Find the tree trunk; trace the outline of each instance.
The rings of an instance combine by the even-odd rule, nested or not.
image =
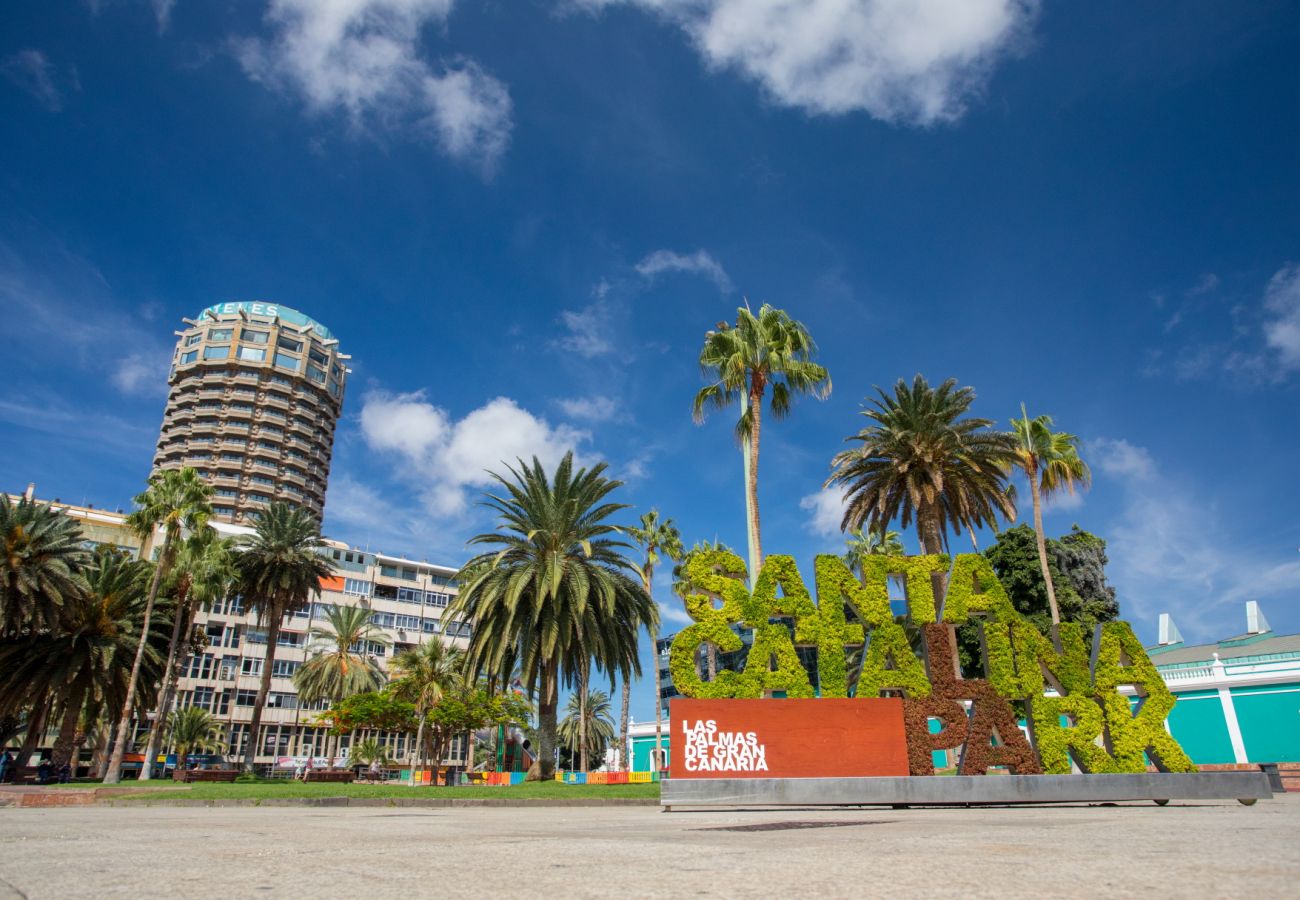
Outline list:
[[[579,745],[579,755],[580,771],[584,773],[588,772],[589,766],[587,734],[587,712],[589,673],[589,663],[584,661],[581,668],[579,690],[579,721],[578,725]]]
[[[658,645],[657,628],[652,635],[654,651],[652,655],[654,678],[655,739],[655,747],[650,766],[652,771],[658,769],[658,762],[661,756],[663,724],[662,719],[661,684]]]
[[[759,452],[761,427],[762,389],[761,385],[751,389],[749,397],[751,420],[751,430],[749,438],[750,454],[747,489],[752,512],[751,531],[751,566],[755,570],[750,573],[751,585],[756,581],[763,559],[761,540],[761,522],[758,495]]]
[[[109,750],[109,743],[111,739],[111,726],[107,724],[100,728],[97,720],[94,728],[96,743],[92,755],[89,774],[93,777],[103,778],[103,769],[107,766]]]
[[[45,730],[46,721],[50,712],[50,702],[47,700],[31,710],[27,731],[14,764],[16,768],[26,767],[30,765],[31,757],[38,746]]]
[[[83,682],[74,687],[65,705],[64,712],[58,735],[53,748],[52,757],[52,764],[56,772],[65,763],[69,762],[75,741],[77,728],[86,696],[86,686]]]
[[[132,727],[136,694],[141,667],[147,645],[153,610],[164,571],[170,563],[173,536],[170,529],[165,535],[162,551],[154,572],[143,616],[139,640],[127,686],[127,691],[118,725],[118,731],[109,766],[104,778],[104,784],[117,784],[120,780],[122,759],[129,741],[129,731]],[[149,761],[145,760],[143,768],[149,766]]]
[[[175,748],[177,759],[176,765],[173,767],[172,780],[175,782],[182,782],[184,778],[185,764],[185,760],[188,753],[188,748],[177,745]]]
[[[943,536],[934,508],[928,504],[918,510],[917,521],[921,550],[924,555],[935,555],[944,553]],[[946,571],[931,573],[932,587],[936,603],[941,603],[947,589],[948,575]]]
[[[180,638],[189,617],[188,606],[188,586],[177,597],[177,604],[167,660],[164,670],[164,685],[159,697],[150,730],[145,752],[146,763],[154,759],[159,752],[161,735],[165,720],[179,675],[180,661],[177,657]],[[141,769],[140,780],[146,781],[151,779],[151,765],[147,764]]]
[[[619,753],[620,771],[629,771],[629,711],[631,687],[630,678],[624,677],[621,696],[620,737]]]
[[[249,730],[248,744],[245,750],[243,771],[250,774],[254,772],[254,764],[259,742],[262,713],[268,696],[271,683],[273,664],[276,653],[278,638],[282,625],[282,615],[278,614],[280,609],[277,603],[274,617],[268,615],[267,648],[259,691],[253,710]]]
[[[114,737],[116,730],[115,723],[110,721],[106,723],[106,734],[104,738],[104,745],[96,772],[96,777],[102,781],[106,777],[111,759]]]
[[[1037,475],[1037,467],[1031,463],[1026,469],[1032,495],[1034,523],[1039,560],[1045,582],[1051,618],[1053,626],[1060,625],[1060,617],[1048,560],[1042,517],[1040,487]]]
[[[541,695],[538,710],[539,727],[538,732],[539,742],[537,762],[540,781],[553,781],[555,769],[554,753],[556,745],[558,669],[557,661],[549,660],[540,666]]]
[[[717,675],[717,646],[709,642],[706,646],[707,676],[707,680],[712,681],[716,679]]]
[[[411,783],[413,787],[418,783],[416,779],[418,774],[421,770],[421,762],[424,744],[425,716],[423,713],[420,717],[412,753],[411,774]]]

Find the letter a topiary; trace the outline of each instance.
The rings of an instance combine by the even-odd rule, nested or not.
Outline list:
[[[1119,772],[1145,772],[1144,752],[1162,772],[1196,772],[1196,767],[1164,728],[1164,722],[1174,705],[1175,699],[1127,623],[1116,621],[1098,625],[1094,644],[1093,687],[1104,710],[1107,729],[1107,744]],[[1129,701],[1118,689],[1120,685],[1131,685],[1140,697],[1134,712]]]

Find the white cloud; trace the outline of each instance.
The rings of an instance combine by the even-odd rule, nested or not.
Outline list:
[[[1289,264],[1277,272],[1270,281],[1265,293],[1264,306],[1268,317],[1263,326],[1264,335],[1267,346],[1277,355],[1277,361],[1284,371],[1300,370],[1300,264]]]
[[[1123,439],[1097,438],[1086,443],[1094,466],[1106,474],[1118,477],[1142,480],[1150,479],[1156,470],[1150,453],[1144,448],[1134,445]]]
[[[995,63],[1019,46],[1038,12],[1039,0],[578,0],[578,5],[596,9],[617,4],[632,4],[655,12],[683,28],[709,66],[732,69],[757,82],[775,102],[820,114],[839,114],[860,111],[887,122],[927,125],[960,118],[969,99],[981,92]]]
[[[486,175],[493,171],[508,142],[511,125],[511,103],[506,86],[469,60],[459,60],[435,70],[421,59],[417,50],[421,31],[428,24],[445,25],[455,0],[272,0],[266,18],[276,35],[270,40],[245,40],[239,47],[239,58],[246,72],[255,79],[300,96],[311,113],[341,112],[358,128],[371,124],[392,128],[408,124],[428,131],[450,157],[478,166]]]
[[[591,397],[564,399],[557,401],[560,407],[569,418],[589,420],[595,422],[610,421],[619,415],[619,404],[610,397],[602,396]]]
[[[601,300],[580,310],[566,310],[561,313],[561,319],[568,332],[555,343],[562,349],[567,350],[586,358],[592,358],[610,353],[614,349],[610,333],[610,308]]]
[[[33,49],[24,49],[12,55],[0,63],[0,71],[13,83],[27,92],[49,111],[58,113],[62,108],[62,95],[54,82],[52,65],[41,51]]]
[[[679,602],[670,605],[659,600],[658,605],[660,613],[661,622],[665,624],[676,624],[684,626],[694,624],[694,621]]]
[[[815,534],[824,537],[833,537],[841,533],[840,527],[845,509],[845,499],[843,490],[838,488],[829,488],[804,497],[800,500],[800,508],[811,512],[805,527]]]
[[[152,0],[152,4],[159,33],[166,32],[170,24],[171,16],[176,0]]]
[[[167,381],[168,357],[164,354],[147,355],[143,353],[130,353],[119,361],[111,376],[114,385],[125,394],[165,394],[168,389]]]
[[[459,514],[468,506],[467,489],[485,487],[493,483],[489,471],[504,473],[506,465],[516,466],[518,458],[530,462],[535,455],[549,470],[570,450],[575,450],[591,438],[588,432],[565,425],[551,426],[547,421],[532,414],[507,397],[497,397],[455,422],[446,411],[430,404],[422,392],[395,395],[375,391],[364,398],[361,420],[362,435],[371,449],[394,454],[405,463],[405,474],[419,484],[427,500],[438,513]]]
[[[698,274],[711,280],[722,294],[728,293],[733,289],[731,280],[719,262],[704,250],[698,250],[692,254],[682,254],[664,249],[649,254],[635,266],[636,271],[645,278],[652,279],[663,272],[682,272]]]
[[[1244,619],[1241,605],[1248,599],[1289,601],[1300,582],[1300,561],[1270,557],[1248,542],[1239,542],[1213,505],[1191,491],[1182,480],[1164,476],[1158,469],[1148,451],[1120,439],[1089,444],[1101,472],[1117,481],[1123,493],[1121,511],[1103,533],[1107,539],[1111,581],[1117,586],[1123,616],[1152,623],[1160,612],[1170,612],[1191,641],[1216,638],[1241,629]]]

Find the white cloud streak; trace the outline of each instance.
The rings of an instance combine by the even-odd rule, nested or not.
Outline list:
[[[239,60],[250,77],[301,98],[311,114],[343,113],[355,127],[412,128],[431,136],[448,156],[478,168],[486,177],[492,174],[506,148],[511,130],[511,102],[506,86],[469,59],[444,60],[436,70],[424,62],[418,51],[421,29],[430,24],[445,25],[455,0],[271,0],[266,19],[275,35],[269,40],[246,40],[239,44]]]
[[[1278,271],[1271,279],[1265,293],[1264,302],[1266,317],[1263,328],[1266,345],[1276,356],[1277,365],[1286,372],[1300,370],[1300,264],[1289,264]]]
[[[418,484],[430,506],[439,514],[463,514],[468,506],[467,490],[493,484],[489,471],[504,472],[506,465],[515,466],[519,458],[529,462],[535,455],[549,470],[570,450],[577,450],[591,438],[588,432],[565,425],[554,426],[524,409],[510,398],[498,397],[456,421],[446,411],[429,403],[422,392],[399,394],[373,392],[365,396],[361,416],[361,432],[370,449],[393,455],[403,463],[403,475]]]
[[[817,114],[840,114],[862,111],[885,122],[926,125],[955,120],[963,114],[970,99],[981,93],[995,64],[1022,44],[1038,12],[1039,0],[576,0],[578,6],[594,10],[618,4],[639,6],[672,21],[687,34],[702,57],[713,68],[734,70],[760,85],[775,102]]]
[[[606,396],[594,396],[596,397],[568,398],[556,401],[567,417],[574,419],[579,419],[595,422],[606,422],[615,419],[619,414],[619,404],[611,398]]]
[[[610,310],[604,301],[599,301],[580,310],[566,310],[561,313],[561,320],[568,332],[555,342],[558,347],[589,359],[609,354],[614,349],[611,334]]]
[[[840,527],[845,508],[845,499],[843,490],[838,488],[829,488],[804,497],[800,501],[800,508],[809,512],[809,517],[805,525],[812,533],[822,537],[833,537],[842,533]]]
[[[54,83],[53,67],[42,51],[34,49],[24,49],[10,56],[0,64],[0,72],[14,84],[32,96],[42,106],[50,112],[60,112],[63,106],[62,94]]]
[[[700,275],[712,281],[720,292],[726,294],[734,289],[730,278],[720,263],[709,253],[701,249],[692,254],[683,254],[662,248],[648,255],[634,266],[639,275],[651,280],[661,274],[671,272],[680,272]]]
[[[1189,640],[1209,640],[1240,631],[1245,619],[1240,605],[1249,599],[1290,601],[1300,583],[1300,560],[1270,558],[1249,544],[1237,542],[1214,507],[1188,489],[1182,480],[1166,476],[1146,449],[1121,439],[1089,441],[1089,450],[1099,472],[1118,483],[1123,495],[1121,510],[1103,534],[1107,537],[1111,580],[1118,588],[1123,616],[1152,624],[1160,612],[1171,612]]]

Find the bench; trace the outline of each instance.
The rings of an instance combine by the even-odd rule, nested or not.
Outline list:
[[[354,781],[355,773],[351,770],[325,770],[311,769],[304,773],[303,782],[323,782],[350,783]]]
[[[240,772],[236,769],[195,769],[183,771],[180,780],[185,783],[202,782],[216,782],[233,783]]]

